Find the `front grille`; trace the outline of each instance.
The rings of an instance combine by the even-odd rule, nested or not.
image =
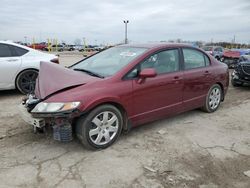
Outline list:
[[[242,69],[244,73],[250,75],[250,65],[242,65]]]

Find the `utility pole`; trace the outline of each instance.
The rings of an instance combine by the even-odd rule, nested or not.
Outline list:
[[[129,22],[129,20],[125,20],[123,21],[125,24],[125,44],[128,44],[127,31],[127,25]]]

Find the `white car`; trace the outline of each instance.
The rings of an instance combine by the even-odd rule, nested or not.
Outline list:
[[[6,90],[18,88],[17,89],[24,94],[30,93],[34,90],[35,84],[39,69],[41,60],[43,61],[55,63],[59,63],[58,58],[56,55],[44,53],[22,45],[17,44],[12,42],[4,41],[0,41],[0,90]]]

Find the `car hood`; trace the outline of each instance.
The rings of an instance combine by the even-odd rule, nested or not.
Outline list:
[[[44,99],[50,96],[63,90],[69,89],[73,87],[75,87],[99,80],[100,80],[100,78],[94,77],[86,74],[82,72],[75,71],[57,64],[46,62],[41,62],[40,64],[40,68],[38,77],[36,81],[35,96],[39,99]]]

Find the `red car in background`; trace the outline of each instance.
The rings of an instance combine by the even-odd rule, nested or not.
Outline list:
[[[45,43],[36,43],[38,44],[34,44],[28,45],[28,47],[39,50],[44,51],[46,50],[47,46],[47,44]]]
[[[54,138],[63,141],[68,141],[72,139],[72,127],[74,128],[77,136],[85,147],[94,149],[105,148],[109,146],[115,142],[123,130],[128,131],[130,128],[162,118],[175,115],[192,109],[201,108],[207,112],[213,112],[217,110],[224,98],[228,89],[229,79],[228,66],[217,61],[211,56],[199,49],[183,44],[148,44],[146,45],[124,45],[111,48],[98,53],[83,60],[68,68],[63,67],[59,65],[46,63],[42,63],[40,70],[35,92],[25,99],[20,107],[20,113],[24,120],[28,123],[39,129],[47,125],[52,125],[54,132]]]
[[[238,64],[240,56],[241,56],[240,52],[235,50],[226,50],[223,52],[223,56],[222,54],[220,61],[228,65],[229,68],[236,68],[234,67]]]

